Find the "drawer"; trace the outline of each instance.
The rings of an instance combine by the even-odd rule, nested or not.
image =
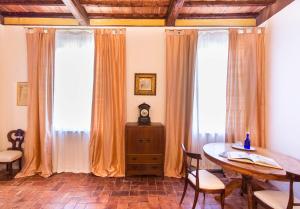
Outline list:
[[[127,155],[127,163],[132,164],[146,163],[151,164],[161,164],[163,161],[163,156],[159,154],[147,155],[138,155],[131,154]]]
[[[128,164],[127,167],[126,172],[126,176],[131,175],[162,175],[163,173],[163,166],[159,164]]]

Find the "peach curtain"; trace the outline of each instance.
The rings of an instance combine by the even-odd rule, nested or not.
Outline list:
[[[26,136],[24,154],[25,163],[21,172],[16,176],[19,177],[30,176],[38,174],[44,177],[49,177],[52,173],[51,149],[52,139],[52,125],[53,91],[54,62],[55,44],[55,29],[39,29],[29,29],[26,35],[27,41],[27,53],[28,71],[29,93],[28,118],[27,132]]]
[[[196,61],[196,54],[198,34],[198,30],[186,30],[176,31],[167,30],[166,33],[166,109],[166,142],[165,165],[165,175],[172,177],[182,177],[182,170],[183,154],[181,148],[181,143],[183,143],[190,149],[192,130],[192,117],[194,81]]]
[[[125,97],[125,92],[126,88],[125,83],[125,29],[100,29],[95,31],[95,55],[94,78],[92,116],[90,143],[90,167],[93,174],[104,177],[108,176],[111,177],[124,176],[124,168],[125,160],[124,156],[125,112],[126,108]]]
[[[226,135],[226,142],[234,142],[244,140],[247,131],[250,133],[251,143],[255,146],[266,147],[265,134],[265,55],[264,34],[264,30],[260,28],[254,29],[255,28],[242,30],[238,29],[231,29],[229,35],[229,58],[228,63],[227,86]]]

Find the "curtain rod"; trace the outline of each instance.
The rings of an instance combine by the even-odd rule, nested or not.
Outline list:
[[[117,29],[136,28],[149,28],[149,27],[129,26],[128,27],[124,26],[24,26],[24,28],[46,28],[65,29],[74,29],[83,30],[103,28],[112,29]],[[170,31],[174,30],[178,30],[193,29],[204,31],[212,31],[223,30],[227,30],[231,28],[241,29],[252,28],[257,28],[255,27],[166,27],[168,26],[162,27],[158,26],[150,27],[150,29],[151,28],[163,28],[166,30],[170,30]]]

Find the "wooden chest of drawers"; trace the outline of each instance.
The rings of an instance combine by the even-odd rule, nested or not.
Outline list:
[[[125,173],[126,176],[139,175],[153,175],[164,176],[164,161],[165,145],[165,141],[164,126],[159,123],[151,123],[151,125],[146,126],[135,123],[126,123],[126,135],[125,150],[126,158],[125,166],[126,164]]]

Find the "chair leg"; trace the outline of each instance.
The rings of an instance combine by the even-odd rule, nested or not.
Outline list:
[[[196,205],[198,200],[199,192],[198,190],[195,190],[195,195],[193,204],[192,209],[195,209]]]
[[[255,197],[253,197],[253,209],[257,209],[258,204]]]
[[[21,171],[22,167],[22,158],[20,158],[19,161],[19,171]]]
[[[188,182],[186,179],[185,182],[183,193],[180,201],[180,204],[182,204],[184,198],[187,190]]]
[[[7,162],[6,166],[6,170],[8,173],[9,169],[9,164]]]
[[[221,194],[221,208],[224,209],[225,203],[225,192],[224,190]]]
[[[13,171],[12,162],[7,164],[8,168],[8,174],[10,179],[11,179],[13,175]]]
[[[205,201],[206,195],[206,194],[207,193],[203,192],[203,197]]]

